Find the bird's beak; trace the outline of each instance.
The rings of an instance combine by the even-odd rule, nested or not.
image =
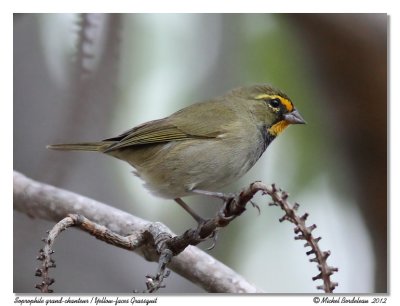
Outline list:
[[[285,114],[284,113],[284,118],[288,123],[293,124],[303,124],[307,123],[305,121],[297,110],[298,109],[294,109],[292,112]]]

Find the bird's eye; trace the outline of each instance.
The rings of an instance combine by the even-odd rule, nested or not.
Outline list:
[[[280,99],[276,98],[269,100],[269,103],[272,107],[277,108],[280,106]]]

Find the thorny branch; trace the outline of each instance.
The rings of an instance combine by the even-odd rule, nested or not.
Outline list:
[[[270,187],[262,188],[262,192],[270,195],[273,201],[270,205],[280,206],[281,209],[285,211],[285,215],[278,220],[281,222],[288,221],[296,225],[294,229],[295,237],[296,240],[306,240],[304,247],[311,247],[311,249],[305,253],[308,255],[315,254],[315,257],[310,259],[310,262],[316,262],[320,273],[312,278],[313,281],[320,279],[323,279],[323,285],[316,286],[318,290],[323,290],[327,293],[332,293],[334,289],[338,286],[338,283],[331,281],[330,277],[333,273],[338,271],[338,267],[332,267],[327,264],[327,259],[331,253],[330,251],[321,251],[318,244],[322,237],[314,238],[311,232],[318,227],[314,224],[307,227],[305,222],[308,217],[308,213],[303,214],[300,218],[296,213],[299,207],[299,203],[296,203],[292,206],[287,202],[288,194],[272,184]]]
[[[166,268],[174,257],[179,254],[190,245],[196,245],[208,237],[213,236],[218,229],[226,226],[234,219],[245,211],[245,207],[251,200],[256,193],[261,191],[263,195],[269,195],[273,201],[270,205],[279,206],[285,213],[279,222],[288,221],[295,224],[295,240],[306,240],[305,247],[311,247],[310,251],[306,252],[307,255],[316,254],[310,261],[316,263],[320,272],[313,280],[321,279],[324,284],[316,287],[330,294],[338,284],[330,280],[331,275],[339,269],[327,265],[327,258],[331,255],[329,251],[324,252],[319,249],[318,242],[321,238],[313,238],[312,231],[316,228],[315,224],[307,227],[305,223],[308,213],[301,216],[296,215],[299,206],[296,202],[293,206],[287,201],[288,194],[274,185],[268,186],[260,182],[255,182],[241,192],[225,202],[222,210],[213,218],[206,221],[197,228],[188,230],[180,236],[173,236],[161,223],[150,223],[142,230],[128,236],[122,236],[111,231],[107,228],[97,224],[80,215],[70,215],[58,223],[49,233],[49,238],[45,239],[46,245],[40,254],[39,259],[43,261],[42,267],[37,270],[37,274],[43,277],[42,283],[37,286],[42,292],[48,292],[50,284],[54,281],[48,275],[48,268],[55,264],[51,258],[52,246],[55,236],[67,227],[75,225],[88,232],[97,238],[117,246],[130,250],[135,250],[145,245],[153,247],[157,254],[159,264],[157,274],[153,276],[147,276],[147,292],[154,292],[163,287],[163,280],[170,274]]]
[[[97,229],[106,229],[123,237],[130,236],[133,232],[139,236],[143,233],[151,233],[146,241],[141,247],[138,247],[133,251],[148,261],[158,262],[159,254],[151,237],[161,238],[165,236],[175,236],[166,226],[160,223],[152,223],[108,205],[72,192],[55,187],[41,182],[35,181],[14,170],[13,185],[13,201],[14,209],[31,217],[57,222],[70,214],[78,214],[86,217],[96,224],[101,224]],[[262,293],[263,291],[246,281],[241,275],[198,248],[189,245],[185,250],[178,255],[173,257],[168,268],[202,288],[207,292],[226,293]],[[49,249],[53,249],[52,245]]]

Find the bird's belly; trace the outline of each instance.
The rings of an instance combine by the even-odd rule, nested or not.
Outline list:
[[[257,143],[253,144],[247,143],[239,145],[233,141],[229,144],[229,151],[225,152],[227,147],[227,143],[217,139],[211,140],[202,140],[175,142],[144,147],[133,150],[127,150],[123,156],[115,156],[128,162],[135,167],[137,174],[145,183],[145,187],[151,191],[155,195],[165,198],[177,198],[193,194],[190,190],[197,189],[215,191],[235,181],[245,174],[256,162],[264,151],[263,145]]]

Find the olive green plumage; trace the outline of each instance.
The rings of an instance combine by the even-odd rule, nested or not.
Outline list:
[[[98,151],[126,161],[134,167],[138,176],[145,182],[145,186],[154,194],[166,198],[174,199],[193,194],[192,190],[207,190],[214,191],[236,180],[246,173],[256,162],[273,139],[285,128],[290,124],[305,123],[287,95],[269,85],[262,84],[234,89],[225,95],[211,100],[191,105],[165,118],[148,122],[135,127],[118,136],[97,142],[52,145],[47,148],[59,150],[73,150]]]

